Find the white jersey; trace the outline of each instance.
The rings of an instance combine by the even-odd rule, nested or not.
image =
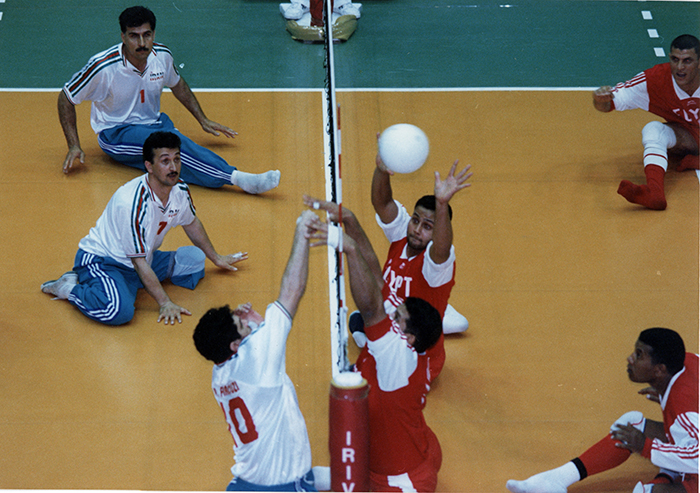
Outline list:
[[[163,204],[152,190],[148,182],[148,175],[144,174],[121,186],[113,195],[96,224],[79,243],[79,248],[89,253],[102,257],[109,257],[128,267],[133,268],[131,258],[144,257],[150,265],[155,251],[160,247],[166,234],[172,227],[189,225],[194,221],[196,214],[188,186],[180,180],[171,190],[167,204]]]
[[[287,374],[285,361],[286,341],[292,325],[291,316],[279,302],[268,305],[263,323],[242,341],[237,353],[227,361],[213,368],[212,387],[216,399],[224,412],[234,443],[235,463],[231,470],[234,476],[255,484],[266,486],[288,483],[303,477],[311,468],[311,451],[305,421],[299,407],[294,385]]]
[[[146,69],[142,72],[136,69],[126,58],[123,53],[123,44],[119,44],[93,56],[84,67],[65,84],[63,90],[69,101],[75,105],[87,100],[92,101],[91,116],[91,125],[95,133],[124,124],[151,124],[156,122],[160,115],[160,100],[163,87],[174,87],[180,81],[180,76],[175,67],[172,54],[168,48],[155,42],[148,58]]]

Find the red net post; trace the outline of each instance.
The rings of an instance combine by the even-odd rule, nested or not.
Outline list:
[[[330,456],[331,490],[336,492],[355,491],[369,491],[369,431],[368,402],[369,386],[366,380],[358,373],[346,372],[338,375],[332,380],[330,388],[329,421],[329,442]]]

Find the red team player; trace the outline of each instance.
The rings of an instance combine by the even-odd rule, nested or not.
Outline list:
[[[452,213],[449,202],[455,193],[471,185],[466,181],[472,176],[469,165],[455,175],[457,164],[456,160],[444,180],[436,173],[433,195],[423,196],[417,203],[411,216],[399,202],[394,200],[390,180],[390,173],[377,154],[372,186],[372,200],[377,216],[377,220],[391,243],[384,268],[372,266],[373,272],[381,284],[386,309],[389,314],[408,297],[418,297],[431,303],[441,315],[444,334],[467,330],[468,321],[452,307],[448,303],[455,276],[455,257],[451,221]],[[365,245],[364,234],[351,211],[343,208],[343,224],[350,236],[364,248],[373,249],[367,240]],[[429,351],[431,375],[432,380],[438,376],[445,362],[444,339],[442,334],[437,344]],[[350,318],[350,328],[357,343],[366,351],[363,319],[356,311]],[[331,221],[338,222],[338,207],[334,203],[306,197],[306,205],[328,211]]]
[[[437,437],[426,423],[423,412],[430,383],[428,371],[429,361],[426,351],[433,347],[442,334],[440,313],[428,302],[419,298],[408,297],[388,316],[384,307],[381,279],[376,274],[379,263],[372,249],[367,249],[368,241],[355,226],[359,227],[359,223],[352,225],[353,236],[335,226],[328,227],[319,222],[317,238],[324,244],[337,248],[339,234],[343,234],[343,252],[347,259],[349,281],[353,298],[366,325],[368,351],[363,351],[354,366],[369,383],[370,483],[370,491],[436,491],[437,476],[442,460],[442,452]],[[359,235],[363,237],[358,244],[354,238]]]
[[[636,383],[649,383],[650,386],[638,392],[661,404],[663,423],[645,419],[641,412],[635,411],[626,413],[613,424],[609,434],[578,457],[558,468],[537,474],[524,481],[509,480],[506,487],[513,493],[565,493],[570,485],[587,477],[613,468],[625,462],[632,453],[638,453],[660,468],[659,475],[647,483],[638,482],[633,493],[698,493],[698,354],[686,353],[683,341],[675,331],[663,328],[651,328],[641,332],[633,352],[628,358],[627,370],[630,380]]]
[[[654,121],[647,124],[642,131],[642,139],[644,147],[644,168],[647,184],[639,186],[623,179],[617,191],[630,202],[642,205],[652,210],[664,210],[667,206],[664,190],[664,177],[668,167],[668,152],[684,156],[678,167],[678,171],[699,168],[698,151],[700,99],[700,72],[698,64],[700,45],[697,38],[691,35],[681,35],[671,43],[670,62],[658,65],[639,74],[634,78],[613,88],[606,86],[600,88],[593,93],[594,107],[603,113],[615,110],[643,109],[665,119],[665,123]]]

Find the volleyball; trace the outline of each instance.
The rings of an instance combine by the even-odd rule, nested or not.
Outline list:
[[[411,124],[402,123],[393,125],[385,129],[379,137],[378,146],[380,158],[389,169],[397,173],[410,173],[416,171],[423,165],[427,158],[429,153],[429,142],[427,136],[421,129],[416,126]]]

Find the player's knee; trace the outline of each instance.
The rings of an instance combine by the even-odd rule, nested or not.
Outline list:
[[[190,289],[194,289],[198,282],[204,277],[205,269],[205,261],[206,257],[203,251],[197,247],[193,246],[185,246],[177,249],[174,258],[174,264],[171,279],[173,284]]]
[[[674,130],[664,123],[657,121],[652,121],[645,125],[642,131],[642,142],[645,148],[646,149],[653,146],[664,150],[664,151],[676,145],[676,138]]]
[[[109,314],[97,317],[97,320],[102,323],[106,325],[115,326],[123,325],[129,322],[133,319],[135,312],[135,307],[131,305],[126,305],[128,306],[123,306],[117,311],[110,315]]]
[[[615,430],[618,426],[626,426],[631,425],[638,429],[639,431],[644,432],[645,422],[646,421],[642,412],[636,411],[631,411],[626,413],[617,419],[613,424],[610,429],[611,432]]]

